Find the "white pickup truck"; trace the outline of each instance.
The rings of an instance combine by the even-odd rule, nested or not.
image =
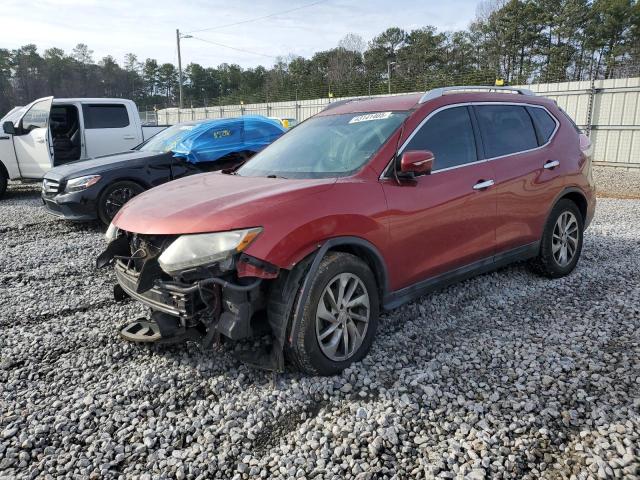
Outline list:
[[[56,99],[50,96],[36,100],[25,107],[16,107],[0,120],[0,199],[6,190],[7,180],[27,179],[40,180],[51,167],[74,161],[127,151],[136,146],[166,127],[143,127],[134,101],[123,99],[95,98]]]

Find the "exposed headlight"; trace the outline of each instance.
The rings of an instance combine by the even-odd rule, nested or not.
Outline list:
[[[234,254],[244,251],[260,233],[263,228],[252,228],[241,230],[204,234],[193,234],[180,236],[160,255],[158,262],[163,271],[169,274],[173,274],[183,270],[199,266],[209,265],[226,259]]]
[[[99,175],[89,175],[68,180],[65,188],[65,192],[68,193],[80,191],[84,190],[95,184],[100,180],[101,176]]]
[[[119,229],[112,223],[111,222],[105,234],[105,239],[107,243],[111,243],[113,241],[118,237]]]

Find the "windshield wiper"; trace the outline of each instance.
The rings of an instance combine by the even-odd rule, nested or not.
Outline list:
[[[282,176],[274,174],[270,174],[265,177],[267,178],[274,178],[287,179],[287,177]]]

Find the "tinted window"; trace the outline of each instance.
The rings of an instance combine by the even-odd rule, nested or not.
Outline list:
[[[425,123],[410,141],[405,150],[429,150],[435,155],[434,171],[452,167],[477,161],[477,154],[472,124],[467,107],[455,107],[438,112]]]
[[[121,128],[129,126],[129,120],[127,110],[125,105],[95,104],[97,105],[83,105],[83,109],[85,128],[89,129],[110,128]]]
[[[542,136],[543,144],[548,142],[556,127],[556,123],[546,110],[539,108],[533,108],[529,108],[530,113],[536,122],[541,135]]]
[[[491,158],[511,154],[536,148],[538,144],[531,118],[524,107],[508,105],[484,105],[475,107],[484,144],[486,157]]]

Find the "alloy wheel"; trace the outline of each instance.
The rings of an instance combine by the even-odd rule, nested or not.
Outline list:
[[[552,241],[552,251],[555,261],[560,267],[564,267],[571,263],[576,253],[579,239],[579,227],[578,222],[575,216],[572,212],[564,211],[558,218],[554,227]]]
[[[113,218],[123,205],[137,194],[131,187],[123,186],[112,191],[107,198],[105,202],[105,213],[110,217],[108,218]]]
[[[351,273],[341,273],[333,278],[324,289],[317,306],[316,317],[316,336],[319,345],[325,356],[334,361],[343,361],[348,359],[356,353],[364,341],[370,318],[370,302],[368,292],[362,280],[357,276]]]

